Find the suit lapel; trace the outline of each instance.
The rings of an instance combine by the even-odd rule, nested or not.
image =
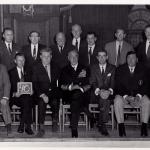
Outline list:
[[[19,74],[18,73],[17,66],[15,69],[15,74],[17,81],[20,81]]]

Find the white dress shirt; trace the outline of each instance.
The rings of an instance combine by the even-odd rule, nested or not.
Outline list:
[[[79,50],[81,38],[79,37],[78,39],[74,38],[73,37],[72,44],[72,45],[76,46],[76,39],[78,42],[78,50]]]
[[[63,51],[64,45],[62,46],[57,45],[60,53],[63,52],[61,50],[61,46]]]
[[[9,45],[10,43],[10,48],[12,52],[12,43],[13,42],[9,43],[5,41],[5,42],[7,49],[9,49]]]
[[[149,44],[150,46],[150,41],[147,40],[146,43],[146,53],[147,55]]]
[[[35,45],[31,43],[31,51],[32,57],[34,57],[33,54],[34,46],[36,49],[36,56],[37,58],[38,48],[38,44]]]
[[[123,44],[123,41],[120,42],[116,40],[116,53],[118,57],[118,53],[119,45],[121,46],[120,51],[121,52]]]
[[[17,67],[18,74],[20,79],[21,79],[22,75],[21,74],[21,70],[22,72],[23,73],[24,73],[24,69],[22,68]]]
[[[95,47],[95,44],[91,46],[89,44],[88,47],[88,52],[90,52],[90,47],[92,52],[92,55]]]
[[[102,67],[105,73],[106,70],[106,64],[103,65],[99,64],[99,66],[102,73]]]

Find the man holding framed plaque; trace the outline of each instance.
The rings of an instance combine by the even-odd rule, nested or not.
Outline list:
[[[25,62],[25,58],[23,54],[21,53],[17,53],[15,57],[16,68],[15,66],[13,69],[8,73],[10,73],[11,89],[11,97],[10,106],[16,105],[20,107],[21,107],[21,116],[20,125],[17,132],[22,133],[25,131],[29,135],[30,135],[34,134],[31,128],[32,118],[32,95],[33,93],[32,88],[32,84],[29,71],[24,67]]]

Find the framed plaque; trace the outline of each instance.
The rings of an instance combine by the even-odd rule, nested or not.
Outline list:
[[[32,82],[18,82],[17,85],[17,92],[20,94],[32,94]]]

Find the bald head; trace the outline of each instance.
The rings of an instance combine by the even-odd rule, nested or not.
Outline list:
[[[58,46],[64,46],[66,41],[65,34],[62,32],[60,32],[56,34],[56,41]]]
[[[76,24],[72,26],[72,33],[74,38],[78,39],[80,36],[82,32],[81,26],[77,24]]]

